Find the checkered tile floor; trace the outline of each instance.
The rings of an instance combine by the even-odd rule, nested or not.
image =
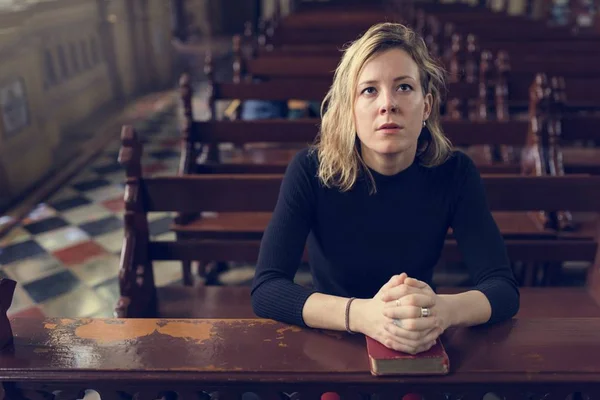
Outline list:
[[[17,280],[18,286],[10,313],[21,315],[76,316],[109,317],[118,293],[117,277],[123,233],[123,214],[124,173],[117,161],[119,143],[117,139],[91,164],[54,195],[35,209],[15,228],[6,236],[0,239],[0,275]],[[136,126],[146,140],[143,163],[145,175],[174,173],[177,169],[179,157],[177,122],[175,113],[172,107],[168,112],[157,114]],[[172,234],[168,230],[171,217],[166,213],[151,215],[150,229],[153,240],[170,239]],[[160,263],[155,274],[158,286],[176,282],[181,279],[180,263]]]

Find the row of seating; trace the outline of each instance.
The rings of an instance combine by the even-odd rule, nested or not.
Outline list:
[[[304,48],[295,59],[292,45],[286,46],[290,63],[276,69],[279,58],[261,54],[245,62],[242,57],[241,40],[237,37],[234,41],[237,58],[233,83],[214,82],[210,55],[205,68],[210,88],[209,105],[212,115],[211,120],[202,122],[194,120],[192,102],[193,90],[191,78],[187,75],[180,81],[184,121],[180,175],[189,179],[193,175],[208,178],[210,182],[227,181],[229,174],[235,174],[235,181],[250,185],[273,174],[280,177],[295,152],[313,141],[318,131],[319,118],[245,121],[237,119],[221,120],[216,116],[217,102],[224,100],[263,100],[270,101],[296,99],[313,100],[322,98],[328,87],[327,79],[311,79],[307,76],[292,76],[306,70],[319,71],[325,76],[330,73],[313,64],[314,59],[304,57]],[[508,111],[505,117],[489,120],[461,118],[451,113],[444,118],[443,126],[452,142],[467,149],[482,145],[484,157],[476,160],[483,175],[515,174],[514,178],[531,177],[561,176],[565,173],[593,173],[593,166],[562,166],[563,139],[595,138],[594,116],[565,115],[564,80],[558,76],[550,81],[541,73],[530,81],[528,119],[513,119]],[[247,252],[256,248],[269,221],[277,190],[264,187],[260,196],[272,195],[270,202],[264,197],[260,206],[246,211],[243,204],[227,209],[196,205],[190,209],[176,209],[178,215],[172,227],[177,235],[177,246],[193,243],[192,248],[205,250],[192,255],[186,250],[183,264],[185,285],[192,286],[194,282],[190,262],[200,260],[204,265],[211,261],[237,261],[254,262],[256,254]],[[586,242],[596,248],[596,218],[573,219],[572,212],[597,210],[571,208],[566,200],[560,209],[550,209],[542,202],[530,208],[494,209],[494,216],[506,240],[523,240],[540,249],[549,244],[543,240],[578,246]],[[526,286],[532,286],[540,269],[544,272],[544,283],[558,283],[562,261],[593,261],[593,257],[581,260],[584,253],[561,252],[563,257],[553,258],[547,250],[536,254],[534,246],[523,253],[511,253],[512,261],[524,263],[521,282]],[[217,197],[248,199],[230,183],[224,193],[209,192]],[[247,71],[249,78],[243,77],[241,65],[263,65],[259,82],[253,82],[257,71]],[[492,146],[500,147],[505,153],[501,163],[493,163]],[[449,85],[449,98],[469,86],[469,82],[461,82],[456,86]],[[191,300],[195,315],[202,315],[201,301]],[[293,32],[294,22],[287,26],[287,19],[279,22],[278,28]],[[125,305],[130,300],[124,300],[119,308],[120,315],[128,315]],[[205,244],[219,246],[221,253],[203,248]],[[151,315],[159,310],[153,305],[142,315]],[[451,252],[448,261],[459,260],[458,254]],[[127,142],[132,146],[134,134],[129,131]],[[222,145],[232,143],[236,146],[223,149]],[[245,250],[236,250],[240,240]],[[193,298],[198,292],[192,289],[189,293]],[[504,193],[517,193],[508,187]],[[229,292],[224,287],[222,292],[233,298]],[[453,243],[449,232],[449,247]],[[160,250],[175,256],[170,250]]]

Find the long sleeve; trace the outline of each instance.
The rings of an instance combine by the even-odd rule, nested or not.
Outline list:
[[[255,313],[259,316],[301,326],[306,326],[302,317],[303,308],[307,299],[314,291],[296,284],[293,280],[299,266],[314,216],[315,193],[313,188],[314,172],[307,151],[305,150],[298,153],[290,163],[284,176],[277,202],[270,222],[263,236],[252,289],[252,305]]]
[[[490,319],[486,324],[491,324],[511,318],[518,312],[520,303],[518,285],[511,268],[504,241],[489,209],[482,180],[474,164],[467,156],[460,161],[465,163],[464,168],[460,168],[463,173],[461,177],[462,181],[458,186],[458,190],[451,219],[451,223],[457,243],[475,285],[474,289],[481,291],[490,302],[492,311]]]

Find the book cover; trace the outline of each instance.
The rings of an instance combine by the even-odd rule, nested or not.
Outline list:
[[[369,358],[371,373],[376,376],[389,375],[444,375],[449,373],[449,359],[444,347],[440,339],[437,340],[435,345],[427,351],[414,355],[389,349],[377,341],[365,335],[367,344],[367,350]]]

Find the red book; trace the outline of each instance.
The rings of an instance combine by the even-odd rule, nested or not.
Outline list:
[[[367,348],[370,364],[371,373],[378,376],[383,375],[444,375],[449,373],[449,359],[442,342],[438,339],[433,347],[427,351],[414,355],[389,349],[377,341],[365,335],[367,343]]]

